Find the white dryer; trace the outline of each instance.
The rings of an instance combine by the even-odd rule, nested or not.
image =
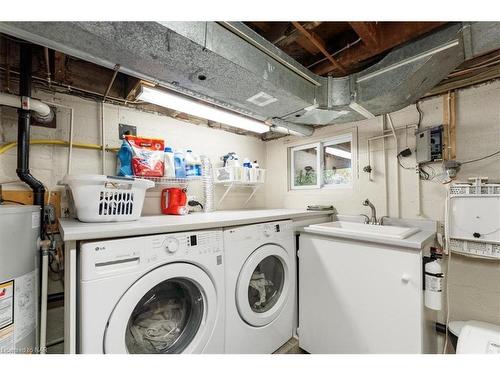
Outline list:
[[[230,228],[224,231],[224,245],[226,280],[226,353],[272,353],[292,337],[295,304],[296,278],[296,260],[292,220]]]
[[[224,353],[224,279],[222,230],[135,237],[97,242],[85,242],[81,245],[79,256],[78,329],[78,353]]]

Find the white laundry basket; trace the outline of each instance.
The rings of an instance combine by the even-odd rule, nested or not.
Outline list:
[[[154,182],[147,180],[130,178],[99,175],[66,175],[63,181],[70,189],[70,206],[73,205],[75,215],[80,221],[87,222],[106,222],[131,221],[139,219],[143,206],[146,190],[154,186]]]

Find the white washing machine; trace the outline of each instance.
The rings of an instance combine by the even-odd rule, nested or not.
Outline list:
[[[224,245],[226,280],[226,353],[272,353],[292,337],[295,304],[296,278],[296,260],[292,220],[231,228],[224,231]]]
[[[78,333],[78,353],[224,353],[224,297],[223,236],[220,230],[148,236],[82,243],[79,254]]]

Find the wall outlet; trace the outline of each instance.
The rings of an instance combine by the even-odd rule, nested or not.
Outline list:
[[[44,222],[49,225],[57,223],[56,222],[56,218],[55,207],[51,204],[46,204],[48,205],[44,205]]]
[[[123,124],[120,123],[119,126],[119,139],[122,140],[124,135],[127,134],[136,136],[137,134],[137,128],[136,126]]]

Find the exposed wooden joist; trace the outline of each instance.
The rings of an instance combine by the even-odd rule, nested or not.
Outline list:
[[[342,66],[351,66],[375,56],[401,44],[435,29],[445,23],[443,22],[385,22],[378,25],[379,38],[380,42],[376,49],[370,49],[366,44],[361,43],[340,53],[336,57],[336,62]],[[319,64],[313,69],[316,74],[324,75],[331,73],[335,75],[345,74],[342,70],[332,66],[331,62],[326,61]]]
[[[281,48],[285,47],[295,42],[299,39],[299,40],[304,38],[303,34],[294,28],[288,33],[286,33],[275,39],[269,39],[274,44]],[[312,30],[323,23],[315,20],[314,22],[306,22],[301,25],[307,30]]]
[[[456,95],[455,91],[449,91],[447,94],[443,95],[443,123],[444,127],[443,131],[444,139],[444,149],[443,156],[444,160],[452,160],[456,159]]]
[[[58,82],[65,82],[66,80],[66,55],[60,52],[56,51],[54,51],[54,80]]]
[[[350,26],[353,28],[356,33],[362,40],[365,45],[371,50],[376,50],[380,42],[380,35],[378,26],[376,22],[349,22]]]
[[[332,57],[330,53],[326,49],[325,43],[321,38],[316,35],[311,31],[306,30],[299,22],[294,21],[292,23],[296,29],[300,31],[303,35],[307,37],[329,61],[333,67],[342,73],[347,73],[347,71],[342,64]]]

